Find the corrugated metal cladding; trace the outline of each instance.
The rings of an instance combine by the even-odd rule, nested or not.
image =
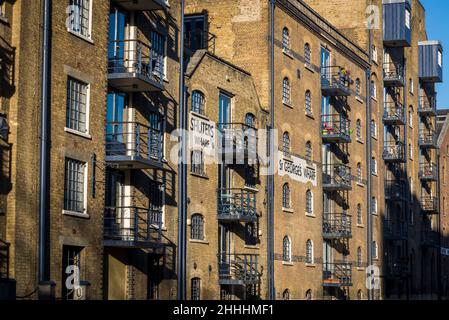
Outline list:
[[[406,47],[411,46],[411,19],[410,22],[410,29],[406,25],[406,9],[411,13],[411,7],[409,1],[405,0],[398,0],[396,1],[383,1],[383,10],[384,32],[384,44],[389,46]]]
[[[429,41],[425,42],[419,42],[419,76],[421,81],[434,82],[443,82],[443,56],[442,58],[443,51],[442,47],[440,43],[436,41]]]

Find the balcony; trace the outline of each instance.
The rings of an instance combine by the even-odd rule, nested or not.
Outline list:
[[[121,169],[159,169],[163,168],[162,158],[163,142],[163,137],[161,132],[148,126],[135,122],[111,122],[107,124],[106,143],[106,162],[110,163]]]
[[[256,192],[243,189],[218,189],[218,220],[224,222],[252,222],[257,221],[256,198]]]
[[[404,125],[405,123],[405,115],[404,108],[402,104],[398,102],[385,102],[384,105],[384,109],[383,120],[384,124],[389,125]]]
[[[384,63],[383,67],[383,71],[384,85],[387,86],[400,87],[404,87],[405,83],[404,74],[404,69],[402,64],[398,63],[388,62],[390,63]]]
[[[419,177],[422,181],[438,181],[438,166],[434,163],[429,163],[425,162],[427,163],[422,163],[420,164]]]
[[[104,218],[104,245],[112,247],[139,248],[153,247],[159,245],[161,241],[162,221],[162,208],[146,208],[134,206],[114,206],[112,207],[105,207]]]
[[[348,263],[328,263],[324,262],[323,265],[323,287],[345,287],[352,286],[352,264]]]
[[[439,210],[439,202],[437,197],[428,195],[423,195],[420,200],[422,211],[427,214],[438,214]]]
[[[139,40],[125,40],[123,41],[112,41],[109,43],[108,56],[108,81],[110,86],[122,92],[159,92],[164,90],[164,56],[159,54],[148,45]]]
[[[332,143],[351,143],[350,128],[350,120],[344,116],[340,114],[332,114],[330,115],[322,115],[321,120],[321,133],[323,142]]]
[[[256,163],[257,159],[257,129],[242,123],[220,123],[217,125],[219,134],[219,154],[226,164],[234,164]]]
[[[345,213],[325,213],[323,216],[323,238],[328,239],[333,239],[352,238],[351,221],[351,216]]]
[[[117,4],[125,10],[130,11],[144,11],[163,10],[167,9],[167,0],[131,0],[133,1],[127,0],[113,0],[111,1]]]
[[[419,96],[419,100],[418,113],[423,116],[436,116],[437,112],[436,105],[437,105],[436,101],[436,97]]]
[[[395,201],[403,201],[407,200],[406,197],[406,186],[404,181],[398,180],[386,180],[385,183],[385,198],[386,200]]]
[[[440,239],[439,234],[437,231],[431,230],[428,228],[424,229],[426,230],[422,230],[421,235],[421,242],[423,246],[430,247],[439,247],[440,243],[439,245]]]
[[[351,173],[351,169],[347,165],[341,164],[323,164],[323,190],[326,191],[351,190],[352,188]]]
[[[407,222],[388,220],[390,219],[385,219],[384,222],[384,235],[386,239],[393,240],[402,240],[407,239]]]
[[[346,69],[338,66],[331,66],[327,67],[321,67],[321,87],[323,96],[351,96],[351,91],[349,87],[351,81],[349,77],[348,73]]]
[[[258,262],[258,255],[250,254],[232,254],[224,253],[218,255],[219,284],[222,285],[251,285],[258,284],[260,280],[260,274]]]
[[[382,154],[384,162],[397,163],[404,163],[406,162],[405,151],[405,146],[403,142],[388,142],[384,145],[383,156]]]
[[[419,51],[419,77],[421,82],[436,83],[443,81],[443,48],[440,41],[429,40],[431,41],[422,41],[418,43]]]
[[[412,42],[411,32],[411,5],[410,0],[383,0],[383,20],[384,24],[383,33],[383,42],[385,46],[396,47],[410,47]],[[409,24],[406,20],[406,16],[410,17]]]
[[[399,279],[407,277],[409,271],[408,270],[408,266],[407,261],[406,261],[402,259],[391,261],[387,261],[390,260],[394,260],[392,259],[388,259],[385,263],[384,266],[385,269],[384,272],[385,277],[391,279]]]
[[[437,142],[438,138],[436,132],[433,130],[420,130],[419,135],[419,140],[418,142],[420,147],[422,148],[437,149]]]

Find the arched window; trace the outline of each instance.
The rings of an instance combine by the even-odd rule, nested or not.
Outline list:
[[[377,48],[375,45],[372,45],[372,57],[373,61],[377,63],[378,59],[378,55]]]
[[[284,27],[283,30],[282,39],[282,43],[284,52],[290,52],[290,40],[289,29],[286,27]]]
[[[253,246],[257,245],[257,240],[258,236],[257,231],[256,224],[252,222],[249,222],[245,224],[245,245]]]
[[[377,125],[375,121],[376,120],[371,120],[371,137],[373,138],[377,138]]]
[[[282,295],[283,300],[290,300],[290,294],[289,289],[285,289]]]
[[[413,159],[413,146],[410,142],[408,146],[409,148],[408,147],[409,153],[409,158],[412,159]]]
[[[307,67],[311,67],[312,66],[311,59],[312,59],[311,54],[311,48],[309,44],[310,43],[306,43],[304,47],[304,58],[305,64]]]
[[[192,92],[191,105],[191,111],[195,112],[199,114],[204,114],[205,112],[205,98],[202,92],[198,91],[199,90],[195,90]]]
[[[359,289],[357,293],[357,299],[359,300],[363,300],[363,293],[361,289]]]
[[[305,111],[307,115],[311,115],[313,114],[312,109],[312,97],[310,89],[305,92]]]
[[[360,268],[362,267],[362,249],[363,248],[359,247],[357,249],[357,267]]]
[[[409,108],[408,119],[408,123],[410,128],[413,128],[413,106],[410,106]]]
[[[250,127],[255,128],[256,126],[255,116],[251,113],[247,113],[245,116],[245,125],[246,125]]]
[[[357,78],[355,82],[355,85],[356,97],[359,97],[360,99],[361,95],[361,82],[359,78]]]
[[[313,157],[312,149],[312,145],[311,141],[307,141],[305,145],[305,159],[308,161],[312,161]]]
[[[193,150],[191,153],[191,172],[199,175],[203,175],[205,174],[204,163],[203,151],[199,150]]]
[[[291,242],[289,237],[287,236],[286,235],[283,239],[283,261],[286,262],[291,262]]]
[[[286,76],[283,80],[283,103],[288,104],[292,103],[291,102],[291,91],[290,82],[288,78]]]
[[[306,291],[305,298],[307,300],[312,300],[313,296],[312,298],[312,291],[313,290],[309,289]]]
[[[373,175],[377,175],[378,170],[377,165],[377,161],[375,157],[373,156],[371,160],[371,170]]]
[[[362,172],[361,163],[359,163],[361,162],[357,163],[357,182],[361,184],[363,183],[362,176]]]
[[[362,132],[361,121],[362,120],[358,119],[356,121],[356,136],[357,140],[361,141],[362,139]]]
[[[288,132],[284,132],[283,137],[283,152],[285,156],[289,156],[290,154],[290,139],[289,134]]]
[[[362,214],[362,210],[360,202],[358,205],[357,203],[357,223],[360,225],[362,225],[363,221]]]
[[[201,298],[201,279],[196,277],[191,279],[191,300],[200,300]]]
[[[191,239],[198,240],[204,240],[204,219],[202,215],[200,214],[193,214],[191,220]]]
[[[286,182],[283,186],[283,205],[284,208],[290,208],[290,190],[288,182],[287,184]]]
[[[313,253],[313,243],[309,238],[306,242],[306,263],[311,264],[313,264],[314,260]]]
[[[378,259],[378,245],[376,241],[373,241],[372,244],[372,255],[373,259]]]
[[[377,215],[377,209],[378,211],[377,205],[377,201],[376,197],[372,197],[371,209],[371,213],[374,215]]]
[[[371,98],[375,100],[377,100],[377,87],[376,80],[377,82],[375,75],[373,75],[371,82]]]
[[[306,193],[306,213],[309,214],[313,214],[313,195],[311,190],[307,190]]]
[[[409,78],[409,91],[412,95],[414,92],[414,83],[412,78]]]

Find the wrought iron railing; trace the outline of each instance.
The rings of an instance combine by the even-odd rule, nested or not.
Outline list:
[[[437,145],[437,135],[435,131],[433,130],[422,129],[419,133],[419,145],[423,147],[427,147],[425,146],[432,147],[436,147]]]
[[[330,114],[328,115],[322,115],[321,120],[321,132],[323,139],[340,139],[345,140],[349,142],[351,140],[350,133],[350,120],[346,117],[340,114]]]
[[[217,125],[219,136],[219,147],[220,153],[237,158],[257,160],[257,129],[251,126],[241,123],[220,123]]]
[[[351,216],[345,213],[324,213],[323,218],[323,236],[327,238],[348,238],[352,236],[351,221]]]
[[[351,174],[351,169],[349,166],[342,164],[323,164],[323,187],[337,188],[346,189],[351,188],[352,184],[351,179],[352,179]]]
[[[384,103],[384,111],[383,118],[384,122],[400,122],[404,123],[405,121],[405,114],[403,106],[400,102],[389,101]]]
[[[348,72],[345,68],[338,66],[329,66],[325,67],[321,66],[321,85],[323,91],[333,92],[333,94],[338,96],[343,95],[350,95],[350,88],[349,88],[351,81]]]
[[[388,200],[406,200],[406,186],[404,181],[400,180],[385,180],[385,199]]]
[[[218,217],[222,219],[233,220],[252,220],[257,219],[256,200],[256,192],[251,190],[232,188],[219,188],[218,191]]]
[[[437,180],[438,178],[438,167],[435,163],[423,162],[424,163],[420,163],[420,167],[419,174],[420,179],[429,180]]]
[[[352,264],[344,262],[340,263],[331,263],[323,262],[323,286],[341,287],[348,286],[352,286]]]
[[[220,281],[224,283],[231,284],[253,284],[258,283],[260,279],[260,275],[258,261],[258,255],[250,254],[240,254],[222,253],[218,255],[218,268]]]
[[[397,82],[404,83],[404,69],[402,64],[398,63],[390,62],[388,62],[383,64],[383,69],[384,81],[393,81]]]
[[[437,213],[439,209],[439,202],[437,197],[429,195],[422,195],[421,198],[420,202],[421,204],[422,210],[426,212]]]
[[[436,101],[436,97],[419,96],[419,101],[418,112],[421,113],[430,113],[432,114],[436,113],[436,105],[437,105]]]
[[[397,142],[386,142],[384,145],[383,155],[383,159],[386,161],[405,161],[405,145],[403,142],[399,141]]]

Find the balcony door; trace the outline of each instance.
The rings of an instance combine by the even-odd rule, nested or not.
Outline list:
[[[193,53],[197,50],[206,48],[206,43],[207,41],[205,32],[206,28],[206,20],[204,15],[194,15],[190,16],[185,16],[185,47],[189,49]]]
[[[328,75],[329,71],[330,73],[329,67],[331,66],[330,63],[331,58],[330,51],[327,49],[323,47],[321,47],[321,55],[320,53],[321,60],[320,58],[321,74],[324,75]],[[326,77],[327,79],[329,78],[327,77]]]
[[[231,260],[231,240],[230,229],[229,225],[224,224],[220,224],[219,227],[219,269],[220,267],[219,274],[222,275],[231,275],[231,268],[230,264]]]
[[[129,23],[129,17],[127,13],[115,7],[111,7],[109,18],[109,35],[108,58],[108,65],[110,73],[116,73],[125,72],[127,60],[127,52],[129,52],[129,48],[125,41],[128,38],[127,35]]]
[[[230,123],[232,122],[231,107],[231,97],[224,93],[220,92],[219,97],[219,116],[218,114],[219,122],[219,128],[221,132],[218,139],[222,139],[222,146],[225,148],[227,139],[225,133],[223,136],[223,130],[230,129]],[[219,164],[219,188],[223,190],[231,188],[232,184],[231,179],[231,173],[229,167],[224,163]]]

